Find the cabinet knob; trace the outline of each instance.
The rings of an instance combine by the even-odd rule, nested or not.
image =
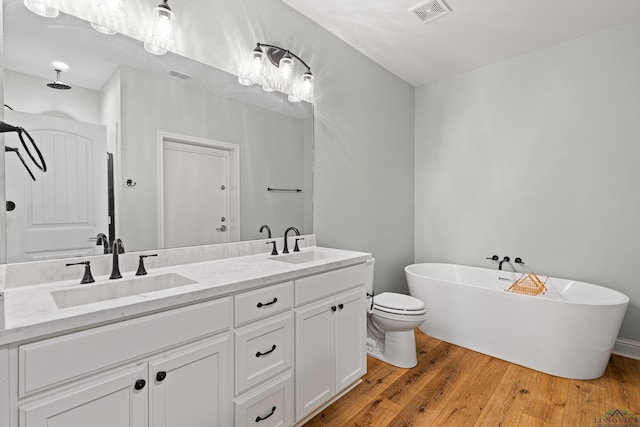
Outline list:
[[[146,383],[147,382],[143,379],[140,379],[136,381],[134,386],[135,390],[141,390],[145,387]]]
[[[165,371],[158,371],[156,377],[156,381],[161,382],[166,378],[167,374]]]
[[[336,306],[332,306],[331,308],[332,312],[334,312],[338,309],[337,308]]]
[[[344,307],[344,306],[341,302],[339,305],[338,303],[338,307],[341,311]]]
[[[261,417],[259,415],[255,420],[256,423],[267,419],[272,416],[275,412],[276,410],[276,406],[273,406],[270,413],[265,416]]]

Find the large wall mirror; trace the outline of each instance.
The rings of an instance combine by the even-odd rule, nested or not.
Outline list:
[[[309,103],[289,103],[284,95],[238,84],[236,77],[179,55],[152,56],[144,51],[141,42],[120,34],[106,35],[97,32],[85,21],[63,13],[55,19],[42,18],[28,11],[21,0],[4,0],[4,121],[28,129],[43,153],[49,169],[44,173],[31,166],[34,182],[14,151],[5,153],[6,222],[7,263],[103,253],[94,240],[99,233],[118,235],[130,251],[266,238],[259,230],[264,223],[279,237],[287,226],[295,226],[303,233],[312,233],[313,108]],[[29,163],[16,134],[5,134],[5,146],[18,148]],[[53,61],[64,61],[70,68],[57,76]]]

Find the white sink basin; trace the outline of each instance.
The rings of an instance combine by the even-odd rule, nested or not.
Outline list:
[[[164,275],[135,277],[128,279],[119,279],[113,282],[87,285],[80,287],[50,292],[58,308],[65,308],[131,296],[188,285],[196,283],[196,282],[175,273],[162,274]]]
[[[315,251],[304,251],[306,252],[301,252],[282,255],[271,257],[270,259],[282,262],[293,264],[298,264],[322,260],[334,258],[338,255],[329,252]]]

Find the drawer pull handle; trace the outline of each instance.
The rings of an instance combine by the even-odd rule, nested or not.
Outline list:
[[[156,380],[157,382],[161,382],[166,378],[167,374],[165,371],[158,371],[156,376]]]
[[[145,387],[146,383],[147,382],[143,379],[140,379],[136,381],[134,386],[135,390],[141,390]]]
[[[270,350],[263,353],[259,352],[259,350],[256,354],[256,357],[259,358],[259,357],[267,355],[271,353],[276,350],[276,345],[274,344]]]
[[[275,298],[270,302],[266,303],[261,303],[260,301],[257,305],[258,308],[265,307],[263,306],[268,306],[274,304],[278,301],[277,298],[273,297]]]
[[[338,307],[341,311],[344,307],[344,305],[342,304],[338,304]]]
[[[271,412],[267,415],[263,417],[258,416],[255,421],[256,423],[267,419],[272,416],[275,412],[276,410],[276,406],[273,406]]]

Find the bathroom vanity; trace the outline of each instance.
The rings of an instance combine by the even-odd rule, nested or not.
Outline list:
[[[10,427],[73,426],[227,426],[268,425],[289,426],[303,423],[316,412],[355,386],[366,370],[365,270],[371,254],[312,247],[297,253],[274,257],[264,253],[170,266],[148,266],[149,276],[132,277],[134,269],[123,268],[124,279],[110,280],[97,276],[95,284],[83,285],[68,280],[11,287],[5,274],[5,329],[0,331],[0,425]],[[133,265],[135,254],[126,254],[125,264]],[[162,263],[163,253],[159,252],[158,265]]]

